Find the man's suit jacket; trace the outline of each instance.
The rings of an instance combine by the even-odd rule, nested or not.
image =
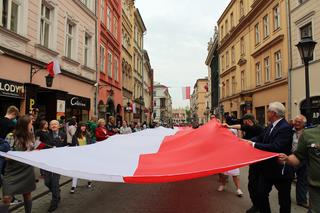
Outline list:
[[[266,151],[277,153],[284,153],[290,156],[292,148],[293,134],[292,128],[285,119],[281,119],[273,129],[271,133],[270,132],[272,125],[269,125],[262,134],[256,137],[251,140],[255,142],[255,148]],[[273,158],[262,162],[262,171],[264,176],[268,178],[281,178],[279,179],[293,178],[294,173],[293,168],[287,165],[280,164],[276,158]]]
[[[64,132],[59,130],[58,137],[59,138],[55,138],[52,131],[49,132],[47,145],[49,145],[49,147],[63,147],[68,145],[67,142],[67,136]]]

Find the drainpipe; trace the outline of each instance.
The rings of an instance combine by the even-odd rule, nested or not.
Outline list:
[[[286,9],[288,16],[287,14],[288,32],[288,71],[288,120],[291,120],[292,118],[292,79],[291,73],[292,71],[292,45],[291,24],[291,15],[290,4],[290,0],[286,0]]]
[[[96,66],[96,82],[94,98],[94,115],[98,116],[97,115],[98,109],[98,104],[99,86],[99,73],[98,56],[98,35],[99,31],[98,27],[99,19],[97,15],[98,7],[97,1],[95,1],[95,13],[97,18],[95,24],[96,31],[95,36],[95,48],[96,62],[95,60]]]

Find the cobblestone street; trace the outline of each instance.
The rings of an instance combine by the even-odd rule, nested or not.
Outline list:
[[[88,190],[85,181],[80,181],[80,187],[78,187],[75,194],[69,194],[70,184],[65,185],[61,188],[62,192],[62,200],[57,213],[77,213],[81,212],[92,213],[200,213],[241,213],[250,207],[250,201],[247,189],[247,168],[242,169],[241,181],[245,197],[239,198],[234,192],[234,187],[230,178],[225,192],[219,192],[216,190],[218,186],[218,177],[214,176],[195,180],[175,183],[148,185],[135,185],[107,183],[94,183],[93,188]],[[46,213],[50,202],[50,194],[48,194],[34,201],[33,208],[33,213]],[[273,212],[278,212],[277,196],[274,190],[270,197]],[[293,198],[292,207],[292,213],[305,213],[306,209],[298,207]],[[24,213],[23,207],[15,211],[15,213]],[[292,197],[295,195],[293,186],[292,193]]]

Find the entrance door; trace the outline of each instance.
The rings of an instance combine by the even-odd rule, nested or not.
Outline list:
[[[265,126],[265,107],[263,106],[264,107],[259,107],[255,108],[256,110],[256,118],[259,123],[261,126]]]
[[[0,97],[0,117],[4,117],[6,113],[8,107],[14,105],[12,106],[16,106],[19,110],[20,108],[20,99],[10,98],[4,97]]]

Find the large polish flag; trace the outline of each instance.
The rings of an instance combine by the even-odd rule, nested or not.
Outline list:
[[[191,96],[191,91],[190,86],[186,87],[182,87],[182,90],[183,100],[190,100]]]
[[[7,153],[0,153],[4,157],[22,162],[45,170],[50,171],[67,176],[98,181],[133,183],[154,183],[179,181],[203,177],[242,167],[253,163],[271,158],[276,157],[277,153],[270,153],[255,149],[245,142],[239,139],[215,120],[213,120],[198,129],[168,129],[164,128],[150,129],[127,135],[115,135],[104,141],[89,146],[56,148],[44,150],[28,152],[17,152],[11,151]]]

